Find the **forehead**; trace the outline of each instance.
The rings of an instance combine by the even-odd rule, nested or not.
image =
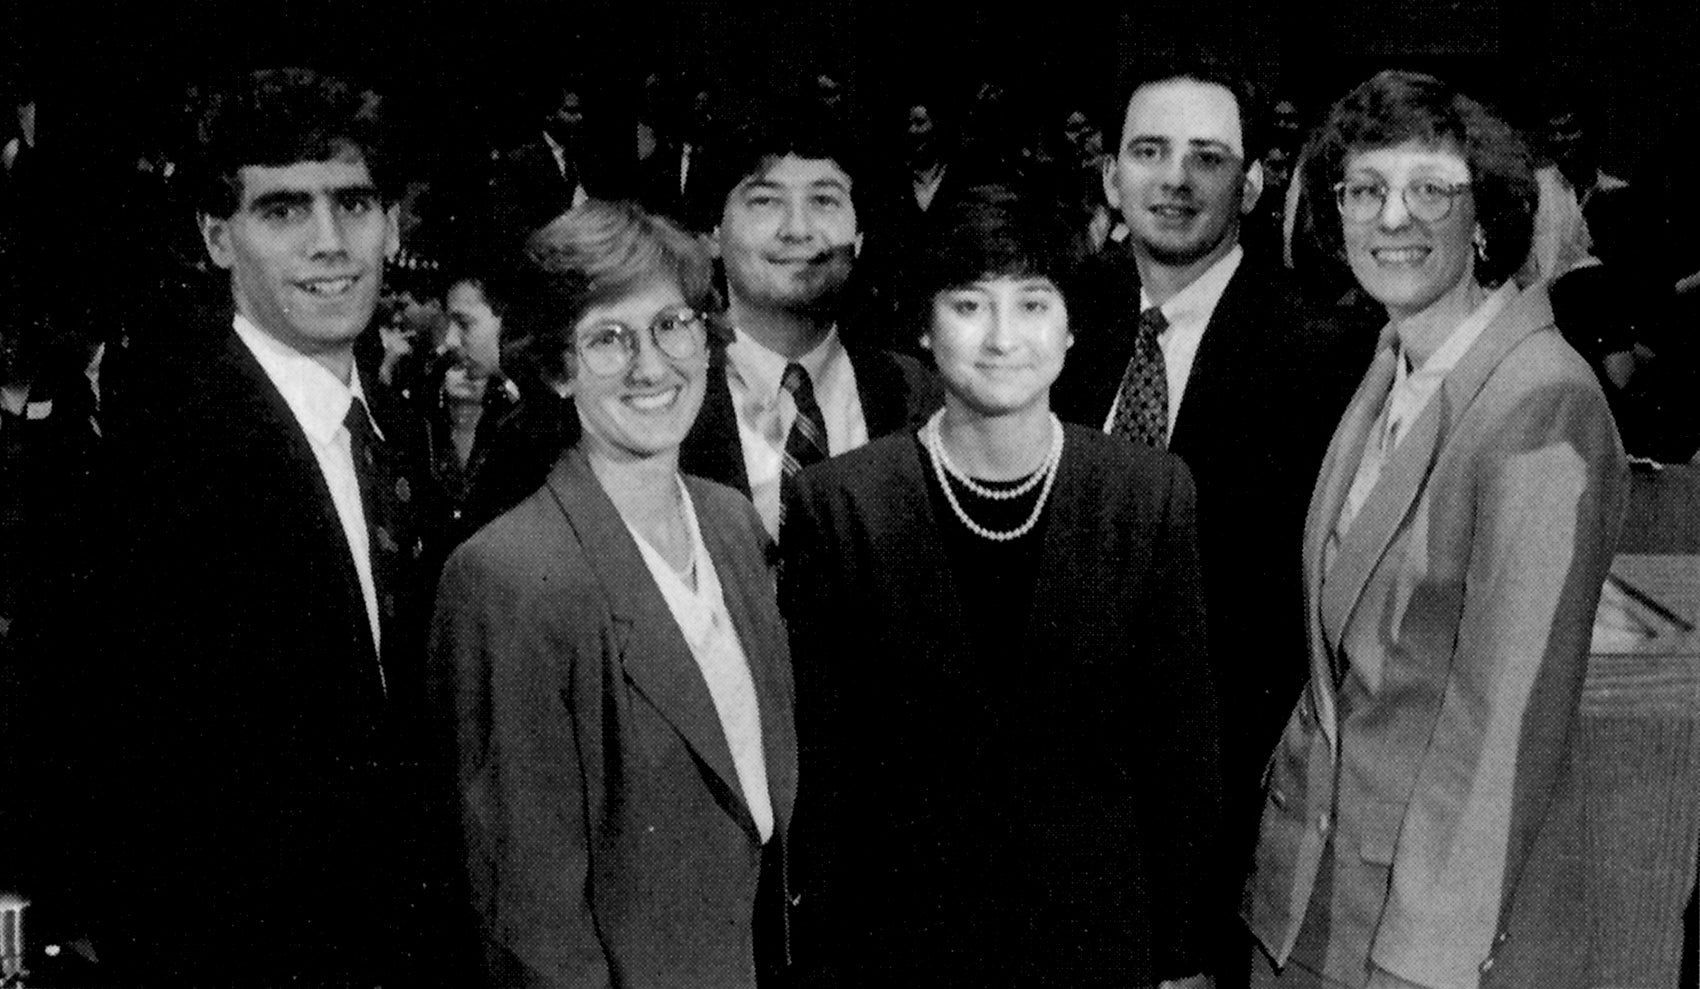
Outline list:
[[[237,177],[241,185],[240,203],[244,208],[263,196],[280,193],[313,195],[330,194],[341,190],[371,188],[374,184],[367,166],[357,153],[350,152],[329,160],[301,162],[285,166],[251,165],[240,167]]]
[[[1231,91],[1219,84],[1181,78],[1141,86],[1131,97],[1124,121],[1124,140],[1131,140],[1137,137],[1162,137],[1178,142],[1205,141],[1225,144],[1237,150],[1243,148],[1242,126],[1237,101]]]
[[[588,307],[576,325],[582,329],[601,323],[616,322],[631,326],[646,325],[663,310],[682,305],[685,301],[680,287],[670,278],[655,278],[646,281],[638,288],[617,298]]]
[[[769,160],[764,167],[747,177],[740,187],[759,184],[780,186],[788,188],[804,188],[817,185],[836,185],[849,190],[851,183],[850,177],[834,160],[822,158],[801,158],[794,154]]]
[[[478,283],[468,280],[456,282],[449,290],[446,300],[448,306],[452,308],[475,308],[484,304],[484,299],[482,290]]]
[[[1029,275],[998,274],[983,276],[958,287],[956,291],[971,290],[994,292],[1047,291],[1053,292],[1057,291],[1055,284],[1046,276],[1033,274]]]
[[[1451,146],[1433,147],[1413,140],[1397,146],[1371,149],[1350,154],[1346,162],[1346,172],[1351,173],[1373,173],[1392,180],[1415,176],[1430,176],[1456,182],[1469,181],[1470,173],[1466,160]]]

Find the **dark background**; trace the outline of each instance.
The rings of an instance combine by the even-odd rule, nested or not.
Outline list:
[[[822,0],[736,4],[707,0],[545,2],[538,0],[421,0],[413,3],[301,0],[243,3],[226,0],[8,0],[0,3],[0,66],[8,76],[32,80],[40,105],[40,140],[67,153],[57,158],[86,179],[64,205],[67,221],[101,230],[103,210],[116,209],[108,182],[142,154],[178,139],[185,87],[264,65],[305,64],[362,78],[389,94],[414,148],[409,156],[422,178],[463,169],[535,111],[525,97],[563,76],[577,77],[612,122],[631,114],[639,79],[654,70],[706,79],[734,98],[824,70],[844,81],[862,120],[896,127],[904,101],[916,93],[961,100],[987,78],[1036,103],[1072,102],[1099,111],[1119,67],[1145,53],[1205,45],[1243,57],[1277,94],[1293,97],[1309,118],[1374,70],[1398,66],[1434,71],[1521,121],[1536,121],[1546,101],[1568,94],[1599,112],[1596,130],[1605,166],[1661,202],[1658,253],[1679,273],[1700,268],[1700,249],[1684,233],[1700,214],[1689,180],[1691,133],[1700,122],[1700,4],[1678,0],[1560,0],[1539,13],[1509,0],[1437,0],[1384,4],[1325,0],[1310,4],[1220,0],[1116,5],[1082,0],[1046,0],[1030,5]]]

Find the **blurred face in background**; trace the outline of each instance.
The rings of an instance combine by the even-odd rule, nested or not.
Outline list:
[[[501,320],[491,309],[478,282],[465,279],[453,285],[445,297],[446,323],[441,349],[453,362],[445,374],[444,391],[452,400],[481,401],[487,381],[499,369]]]

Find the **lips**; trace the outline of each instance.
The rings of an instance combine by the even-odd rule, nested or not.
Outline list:
[[[1161,220],[1180,222],[1188,220],[1197,215],[1200,211],[1196,205],[1181,203],[1163,203],[1150,206],[1148,211]]]
[[[1404,247],[1374,248],[1370,252],[1371,256],[1378,264],[1395,267],[1412,267],[1422,264],[1432,252],[1430,248],[1423,246],[1408,246]]]
[[[658,392],[630,395],[623,398],[621,402],[642,413],[654,413],[670,408],[677,400],[682,392],[682,387],[675,386]]]
[[[333,298],[341,296],[352,290],[360,280],[359,275],[344,275],[346,276],[318,277],[294,280],[293,284],[296,288],[308,294],[324,298]]]

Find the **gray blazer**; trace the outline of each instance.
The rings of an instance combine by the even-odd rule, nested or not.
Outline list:
[[[479,916],[490,983],[507,986],[750,986],[755,983],[758,880],[774,891],[797,780],[791,672],[761,525],[750,505],[727,488],[691,477],[686,479],[757,693],[776,830],[765,854],[737,780],[733,760],[707,686],[634,540],[576,448],[559,462],[544,487],[473,537],[450,557],[440,584],[431,650],[434,695],[456,725],[458,795],[473,902]]]

